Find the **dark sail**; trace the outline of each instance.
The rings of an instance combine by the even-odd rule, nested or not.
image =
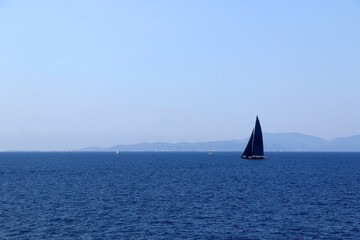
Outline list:
[[[260,124],[258,117],[257,116],[256,120],[254,132],[254,137],[253,144],[252,155],[259,156],[263,156],[264,154],[263,143],[262,132]]]
[[[257,116],[255,126],[253,130],[247,145],[241,157],[244,158],[262,159],[267,157],[262,156],[264,155],[263,142],[261,126],[258,118]]]
[[[256,129],[253,129],[251,136],[245,149],[242,155],[243,156],[249,156],[253,155],[252,152],[252,148],[254,136],[254,130]]]

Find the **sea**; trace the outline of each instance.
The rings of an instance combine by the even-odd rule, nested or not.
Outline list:
[[[0,239],[181,239],[360,239],[360,153],[330,152],[268,152],[269,158],[264,160],[246,160],[240,158],[241,152],[137,152],[121,152],[117,155],[113,152],[1,152],[0,157]]]

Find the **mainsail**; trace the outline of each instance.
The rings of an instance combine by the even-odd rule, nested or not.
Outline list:
[[[253,130],[247,145],[242,155],[242,158],[264,158],[263,140],[262,136],[262,132],[260,123],[258,117],[256,117],[256,121],[255,126]]]

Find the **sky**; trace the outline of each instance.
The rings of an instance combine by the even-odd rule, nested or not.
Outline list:
[[[37,0],[0,0],[0,150],[66,150],[92,146],[106,147],[118,144],[130,144],[142,142],[187,142],[242,139],[249,137],[258,114],[264,132],[298,132],[330,139],[360,134],[360,0],[320,0],[268,1],[162,0],[135,1],[105,0],[101,1],[83,0],[63,0],[59,1]]]

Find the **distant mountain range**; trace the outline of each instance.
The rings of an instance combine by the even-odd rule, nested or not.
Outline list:
[[[356,136],[338,138],[328,141],[318,137],[314,136],[297,133],[264,133],[263,140],[264,138],[264,145],[265,151],[353,151],[360,152],[360,135],[354,135]],[[243,151],[248,140],[247,138],[242,140],[228,140],[220,141],[198,142],[192,143],[188,142],[172,143],[159,142],[155,143],[142,143],[127,145],[117,145],[106,148],[92,147],[76,150],[79,151],[153,151]]]

